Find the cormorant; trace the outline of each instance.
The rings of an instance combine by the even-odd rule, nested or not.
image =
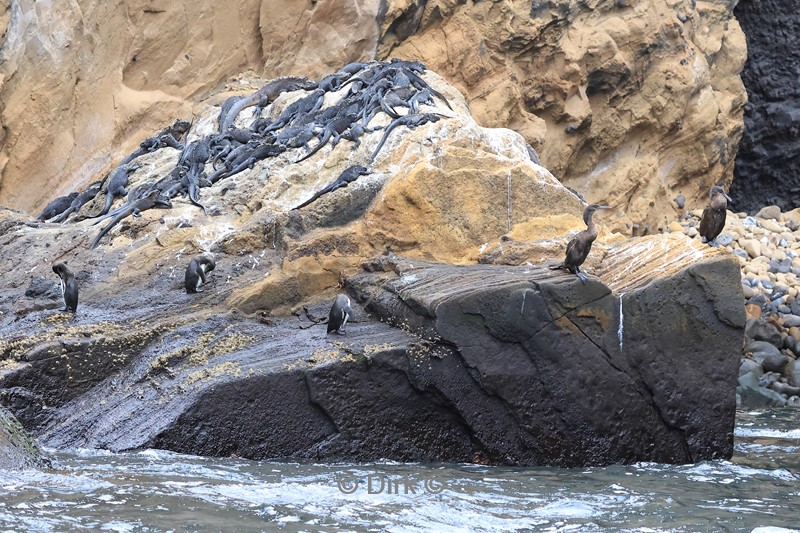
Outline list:
[[[592,219],[594,212],[598,209],[610,209],[610,206],[591,204],[586,207],[582,218],[588,227],[579,233],[568,243],[566,251],[566,256],[563,264],[553,268],[563,268],[576,275],[584,283],[588,278],[579,268],[586,259],[591,249],[592,244],[598,235],[598,231]]]
[[[732,201],[731,199],[720,186],[715,185],[709,190],[710,200],[708,204],[704,209],[699,228],[699,232],[704,242],[707,242],[714,247],[712,243],[722,231],[725,225],[726,218],[727,202]]]

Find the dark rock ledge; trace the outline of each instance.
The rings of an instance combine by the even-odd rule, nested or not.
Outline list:
[[[741,298],[738,265],[728,257],[714,256],[639,288],[627,288],[622,299],[594,277],[584,286],[573,276],[543,267],[435,264],[387,256],[365,265],[364,273],[350,277],[347,290],[363,305],[345,337],[326,336],[324,327],[311,321],[327,314],[327,300],[306,307],[300,316],[270,320],[194,310],[181,315],[167,306],[143,320],[147,310],[126,309],[115,326],[83,323],[68,327],[52,318],[41,323],[55,340],[22,336],[20,331],[39,323],[34,314],[0,345],[6,364],[0,376],[1,399],[45,445],[57,448],[85,446],[119,450],[153,447],[204,455],[325,460],[477,461],[503,464],[577,466],[642,461],[681,463],[732,456],[736,382],[745,314],[736,298]]]

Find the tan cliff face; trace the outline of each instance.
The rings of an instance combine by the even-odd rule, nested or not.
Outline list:
[[[175,119],[198,116],[210,95],[243,89],[247,71],[265,78],[291,73],[319,77],[348,62],[393,56],[421,60],[464,93],[471,112],[481,126],[514,128],[535,147],[552,173],[591,201],[611,204],[618,216],[606,223],[620,231],[634,231],[625,224],[655,227],[681,214],[671,199],[683,192],[689,209],[703,205],[710,184],[730,181],[735,151],[742,129],[741,110],[746,97],[738,75],[745,57],[744,37],[728,9],[715,3],[663,0],[530,3],[526,2],[387,1],[347,2],[343,0],[235,2],[80,2],[44,7],[30,0],[4,3],[0,23],[0,204],[36,212],[52,198],[99,179],[142,140]]]

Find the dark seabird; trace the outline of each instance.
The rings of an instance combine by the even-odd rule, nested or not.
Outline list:
[[[712,243],[722,231],[725,225],[726,218],[727,202],[732,201],[722,188],[718,186],[713,186],[710,190],[710,201],[703,211],[699,229],[699,233],[704,241],[714,246]]]
[[[568,243],[566,251],[566,256],[563,264],[553,268],[564,268],[577,276],[584,283],[588,278],[579,268],[586,259],[591,249],[592,244],[598,235],[598,231],[592,219],[594,212],[598,209],[609,209],[611,206],[592,204],[586,207],[582,218],[588,227],[579,233]]]

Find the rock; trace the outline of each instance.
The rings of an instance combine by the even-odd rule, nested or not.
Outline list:
[[[43,453],[35,439],[25,431],[13,414],[0,404],[0,467],[4,470],[15,470],[31,468],[41,468],[51,466],[51,460]]]
[[[59,283],[51,279],[47,279],[37,276],[32,276],[28,287],[25,291],[25,297],[34,299],[38,298],[57,299],[61,298],[61,291]]]
[[[747,304],[745,307],[747,319],[748,321],[753,320],[758,320],[761,318],[762,310],[761,306],[753,304]]]
[[[668,224],[668,228],[670,232],[676,232],[683,233],[684,231],[683,226],[679,223],[677,221],[673,221]]]
[[[697,237],[699,233],[696,227],[689,227],[686,231],[686,235],[691,238],[693,238]]]
[[[795,339],[791,335],[785,334],[782,340],[782,348],[790,350],[793,353],[795,353],[797,348]],[[778,347],[781,348],[781,346]]]
[[[748,285],[743,285],[743,294],[746,299],[753,297],[758,292],[750,286]],[[759,314],[760,312],[760,307],[759,309]]]
[[[759,377],[756,373],[752,372],[738,377],[738,382],[737,393],[741,401],[740,407],[749,408],[785,406],[787,402],[786,398],[781,394],[767,388],[763,387],[759,384]]]
[[[49,447],[88,446],[115,450],[153,447],[203,455],[235,455],[252,458],[283,457],[325,459],[468,460],[478,447],[495,464],[603,464],[641,459],[682,462],[731,455],[735,400],[731,377],[736,374],[744,324],[736,263],[718,254],[699,262],[685,251],[653,246],[668,237],[693,248],[686,236],[660,236],[616,243],[600,270],[584,284],[571,275],[540,266],[448,265],[386,255],[367,263],[365,272],[348,277],[348,291],[356,301],[369,301],[367,310],[356,309],[359,322],[348,325],[348,336],[325,340],[323,325],[300,329],[295,318],[274,318],[268,327],[253,318],[206,312],[190,315],[181,297],[161,304],[162,317],[181,310],[181,325],[147,323],[137,319],[148,311],[127,303],[125,324],[93,334],[91,317],[79,315],[76,334],[85,341],[67,351],[64,358],[39,357],[1,376],[0,387],[35,391],[48,408],[24,413]],[[647,269],[613,277],[640,250],[639,245],[653,254]],[[134,291],[127,297],[148,300],[166,287],[157,283]],[[612,289],[623,294],[623,341],[619,341],[620,304]],[[31,350],[19,345],[11,356],[23,358]],[[413,334],[377,321],[378,317],[412,330]],[[530,428],[548,427],[545,442]],[[686,336],[687,319],[694,334]],[[231,268],[220,260],[217,269]]]
[[[778,219],[772,220],[771,218],[767,218],[761,217],[763,218],[760,222],[760,226],[765,229],[772,232],[776,233],[780,233],[783,231],[783,227],[775,220],[778,220],[780,216],[780,212],[778,212]],[[763,209],[768,209],[767,207]]]
[[[745,328],[745,342],[752,341],[764,341],[769,343],[778,348],[781,348],[783,343],[780,331],[774,325],[759,319],[748,319]]]
[[[741,249],[734,249],[733,252],[736,256],[746,259],[750,258],[749,254],[745,251]]]
[[[776,205],[769,205],[771,206],[766,206],[760,209],[756,215],[757,218],[768,220],[780,220],[781,214],[781,208]]]
[[[678,194],[673,200],[678,208],[679,209],[684,209],[685,204],[686,200],[685,196],[682,194]]]
[[[788,229],[793,232],[797,231],[800,227],[800,208],[796,208],[789,211],[783,212],[783,219],[785,222]]]
[[[746,216],[742,221],[742,225],[745,226],[751,227],[751,228],[760,226],[759,225],[759,223],[754,217],[750,216]]]
[[[737,207],[749,210],[756,210],[766,203],[774,203],[783,209],[790,209],[798,205],[798,186],[800,182],[800,163],[792,151],[797,145],[796,125],[799,118],[800,98],[796,92],[785,88],[796,86],[796,73],[782,69],[788,63],[797,64],[799,55],[794,45],[795,35],[781,29],[795,27],[800,19],[795,3],[783,0],[760,5],[750,2],[739,2],[733,10],[747,37],[748,59],[742,71],[742,79],[747,87],[748,103],[745,118],[745,131],[737,157],[735,175],[730,193]]]
[[[774,381],[776,382],[771,383],[769,388],[779,393],[783,394],[787,396],[800,396],[800,387],[795,387],[779,381]]]
[[[170,210],[148,210],[114,228],[94,250],[85,246],[98,232],[90,223],[34,224],[24,215],[0,208],[3,259],[15,262],[0,288],[0,302],[13,301],[45,258],[59,257],[82,266],[87,300],[76,315],[29,310],[26,317],[0,313],[4,360],[0,389],[19,420],[54,448],[86,446],[122,450],[149,447],[216,456],[334,460],[468,461],[478,450],[493,463],[570,466],[640,461],[687,462],[731,456],[735,408],[734,383],[744,329],[739,263],[724,252],[677,233],[629,239],[609,234],[598,213],[602,233],[582,267],[591,277],[586,283],[547,266],[562,258],[569,237],[582,228],[583,202],[534,161],[520,134],[477,126],[462,95],[430,70],[423,78],[448,98],[452,111],[437,97],[432,106],[447,116],[414,128],[394,128],[379,153],[372,155],[385,132],[368,132],[355,152],[344,141],[300,163],[304,147],[273,157],[201,191],[208,214],[177,195]],[[357,312],[345,338],[326,336],[316,321],[344,283]],[[148,186],[175,171],[179,152],[167,147],[142,156],[143,169],[131,175],[130,189]],[[180,276],[192,254],[213,251],[217,264],[201,294],[186,295]],[[294,209],[356,162],[369,161],[372,172],[300,209]],[[214,130],[218,109],[211,106],[195,118],[199,136]],[[292,90],[270,104],[273,117],[307,93]],[[254,110],[248,108],[235,123],[248,128]],[[86,213],[103,203],[102,195],[86,206]],[[389,123],[382,113],[375,123]]]
[[[792,386],[796,387],[800,387],[800,359],[796,359],[789,362],[784,369],[783,373],[786,378],[788,383]]]
[[[751,359],[742,359],[740,364],[739,373],[739,377],[747,374],[752,373],[757,376],[763,375],[763,370],[758,363]]]
[[[772,344],[764,341],[753,341],[748,343],[744,351],[751,354],[753,359],[763,368],[765,372],[781,372],[788,362],[789,358],[780,352],[779,349]]]
[[[785,328],[800,327],[800,316],[791,314],[789,315],[785,315],[782,319],[782,324]]]
[[[716,241],[719,245],[724,246],[728,246],[734,241],[734,237],[733,233],[729,232],[723,232],[717,237]]]
[[[4,65],[5,79],[26,80],[18,84],[3,84],[0,101],[26,103],[4,108],[4,126],[20,138],[5,144],[0,159],[5,162],[0,205],[14,199],[31,211],[47,202],[46,196],[92,158],[91,168],[102,174],[138,145],[142,138],[124,138],[128,131],[154,131],[170,116],[191,117],[196,95],[211,93],[221,81],[245,70],[272,76],[301,73],[318,79],[347,63],[392,57],[420,60],[465,91],[470,106],[481,125],[511,127],[520,132],[558,176],[576,189],[591,174],[598,195],[613,205],[627,205],[620,223],[644,221],[654,227],[677,209],[672,199],[680,188],[690,206],[705,204],[709,183],[730,183],[746,97],[739,74],[746,57],[746,42],[731,10],[686,5],[687,14],[703,28],[689,30],[676,21],[674,7],[665,2],[652,4],[642,13],[570,0],[565,3],[508,4],[502,11],[485,2],[467,9],[442,1],[374,2],[315,2],[292,0],[282,3],[279,15],[268,3],[237,2],[226,4],[202,0],[191,5],[173,4],[157,17],[138,10],[135,17],[93,8],[94,4],[65,4],[49,17],[27,16],[7,17],[10,27],[1,34],[21,36]],[[114,117],[87,139],[63,135],[56,130],[66,119],[85,125],[108,110],[112,101]],[[79,41],[82,29],[94,28],[98,45],[88,54],[74,46],[41,47],[39,35],[58,35],[63,43]],[[125,27],[135,36],[121,46],[109,46],[119,28]],[[227,29],[223,32],[209,32],[193,23],[198,16]],[[99,83],[75,92],[75,71]],[[521,50],[540,50],[535,58],[506,60]],[[250,80],[241,75],[229,84],[232,93]],[[500,44],[491,54],[474,44],[482,42]],[[669,97],[649,98],[663,90],[667,72]],[[665,53],[640,55],[640,50],[657,48]],[[442,53],[441,35],[448,35],[447,54]],[[584,146],[593,146],[578,158],[569,157]],[[615,165],[606,165],[608,154],[615,154]],[[140,50],[159,50],[145,59]],[[31,175],[42,178],[27,188]]]
[[[752,259],[761,255],[761,244],[757,240],[753,239],[740,239],[739,244],[741,248],[745,250]]]
[[[769,261],[769,271],[773,273],[789,273],[791,270],[791,262],[789,259],[785,259],[782,261],[778,261],[774,259]]]

